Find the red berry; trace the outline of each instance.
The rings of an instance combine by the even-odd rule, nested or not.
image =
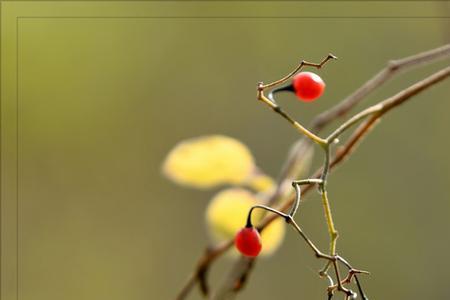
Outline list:
[[[314,101],[316,99],[321,96],[325,88],[325,84],[321,77],[311,72],[301,72],[294,76],[292,85],[297,96],[302,100],[306,102]]]
[[[235,238],[235,245],[238,250],[244,255],[250,257],[256,257],[260,252],[262,247],[260,233],[253,227],[245,227],[240,230],[237,234]]]

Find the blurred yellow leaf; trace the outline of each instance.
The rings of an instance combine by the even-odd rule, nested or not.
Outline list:
[[[300,138],[291,148],[288,156],[289,158],[286,162],[281,172],[285,178],[281,184],[281,191],[284,191],[281,198],[286,199],[295,192],[291,185],[293,180],[308,177],[314,155],[314,150],[315,148],[313,144],[309,139],[305,138]]]
[[[228,240],[234,237],[238,230],[245,226],[248,212],[251,207],[259,202],[255,195],[245,189],[239,188],[231,188],[222,191],[215,195],[208,207],[206,213],[206,220],[208,229],[212,238],[218,242]],[[263,247],[260,255],[268,255],[273,253],[280,245],[284,237],[285,231],[285,223],[283,219],[277,219],[262,231],[261,235]],[[256,209],[252,214],[252,222],[256,225],[261,220],[264,210]]]
[[[170,152],[166,158],[163,165],[163,171],[165,175],[174,181],[180,184],[201,188],[207,188],[222,184],[240,184],[246,181],[251,175],[255,168],[253,156],[247,147],[238,140],[226,136],[218,135],[211,135],[194,138],[183,141],[177,144]]]
[[[309,139],[305,138],[301,138],[295,143],[291,147],[288,155],[288,159],[282,169],[282,172],[289,181],[307,176],[309,172],[314,155],[314,150],[315,148],[313,144]]]
[[[252,176],[250,177],[246,183],[246,187],[247,186],[253,189],[258,192],[268,192],[275,188],[275,183],[273,179],[271,177],[260,172],[254,172]]]

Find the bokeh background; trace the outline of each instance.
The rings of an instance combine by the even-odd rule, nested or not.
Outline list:
[[[316,104],[301,104],[288,95],[281,96],[282,104],[306,125],[313,116],[338,102],[384,66],[388,60],[403,57],[448,43],[450,22],[445,18],[339,18],[359,13],[349,5],[330,13],[324,2],[313,11],[339,16],[324,18],[110,18],[22,19],[19,28],[19,196],[19,266],[20,300],[78,299],[172,299],[187,278],[208,240],[204,219],[205,206],[218,189],[203,191],[177,186],[162,176],[160,168],[166,154],[180,140],[201,135],[218,133],[235,137],[250,147],[259,166],[274,177],[278,174],[289,147],[299,136],[288,124],[255,100],[255,82],[275,80],[292,69],[300,59],[318,61],[330,51],[340,58],[319,72],[328,85],[325,95]],[[385,118],[344,165],[330,176],[329,191],[336,224],[341,236],[338,243],[339,251],[356,266],[371,271],[372,276],[361,278],[371,299],[445,299],[450,297],[448,285],[450,209],[448,186],[450,176],[449,141],[450,82],[447,81],[423,93]],[[289,229],[285,242],[272,257],[260,260],[240,299],[324,299],[325,283],[315,275],[321,263],[314,259],[306,245]],[[322,249],[327,247],[327,232],[318,196],[309,194],[297,220]],[[398,77],[368,98],[362,106],[381,100],[449,63],[445,60]],[[445,15],[448,5],[443,1],[420,6],[404,4],[404,11],[411,15]],[[214,265],[211,276],[213,284],[222,280],[231,260],[224,258]],[[282,4],[264,2],[253,5],[272,6],[276,13]],[[189,299],[201,299],[196,289]],[[316,154],[314,166],[320,165],[321,156]],[[201,5],[194,9],[203,14]]]

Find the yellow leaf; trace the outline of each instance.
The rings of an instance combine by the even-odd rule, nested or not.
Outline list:
[[[249,187],[253,189],[258,192],[264,192],[266,193],[270,191],[275,188],[275,183],[273,179],[271,177],[260,172],[254,172],[254,173],[248,180],[245,184]]]
[[[226,136],[218,135],[211,135],[194,138],[183,141],[176,145],[170,152],[166,158],[163,165],[163,171],[165,175],[174,181],[180,184],[201,188],[208,188],[223,184],[241,184],[247,180],[255,169],[254,160],[251,153],[247,147],[238,140]]]
[[[206,220],[208,229],[213,240],[219,242],[228,240],[234,238],[239,229],[245,226],[249,209],[254,205],[260,202],[253,193],[241,188],[231,188],[222,191],[215,195],[208,206],[206,213]],[[284,237],[285,231],[285,222],[281,219],[277,219],[266,228],[262,232],[261,236],[263,245],[261,255],[268,255],[273,253],[280,245]],[[261,219],[263,215],[263,210],[257,209],[252,212],[252,222],[256,225]]]
[[[291,147],[289,155],[292,159],[288,161],[288,165],[283,166],[283,171],[289,170],[286,175],[286,177],[293,180],[295,179],[302,178],[308,175],[314,155],[314,150],[315,148],[312,142],[305,138],[299,140]]]

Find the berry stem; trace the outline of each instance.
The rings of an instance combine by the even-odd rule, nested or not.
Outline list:
[[[296,121],[281,108],[274,100],[269,98],[265,96],[264,92],[265,90],[284,83],[292,77],[298,72],[301,71],[304,66],[309,66],[318,69],[322,68],[328,61],[334,59],[338,58],[332,54],[328,54],[320,63],[313,63],[302,60],[300,64],[292,71],[288,74],[280,79],[275,81],[268,84],[258,83],[257,90],[257,99],[268,105],[272,110],[279,114],[289,122],[294,127],[300,132],[307,137],[316,143],[322,146],[327,144],[326,140],[321,138],[310,131]]]
[[[308,237],[302,230],[299,226],[295,221],[291,215],[282,212],[276,209],[263,205],[256,205],[251,207],[248,214],[246,226],[247,228],[252,227],[251,219],[251,215],[254,209],[258,208],[266,210],[274,213],[284,218],[286,222],[294,227],[294,228],[300,235],[308,245],[314,252],[316,257],[326,259],[332,261],[339,260],[335,257],[330,255],[323,254]],[[306,180],[303,184],[307,184]],[[314,179],[313,182],[317,182]],[[298,186],[298,184],[295,185]]]
[[[301,133],[316,143],[320,145],[322,145],[326,144],[326,140],[318,136],[311,132],[300,124],[300,123],[296,121],[279,106],[276,102],[271,100],[264,95],[263,90],[263,86],[261,82],[258,88],[258,99],[263,102],[267,104],[273,111],[280,115],[284,118],[295,128]]]
[[[272,101],[274,101],[274,94],[280,92],[286,91],[293,92],[295,91],[293,85],[291,84],[284,86],[274,89],[273,89],[268,93],[267,98],[268,98]]]
[[[254,209],[258,208],[266,210],[274,213],[286,219],[289,215],[286,214],[280,211],[270,207],[263,205],[255,205],[250,208],[247,218],[246,225],[247,228],[253,227],[251,220],[251,216]]]

